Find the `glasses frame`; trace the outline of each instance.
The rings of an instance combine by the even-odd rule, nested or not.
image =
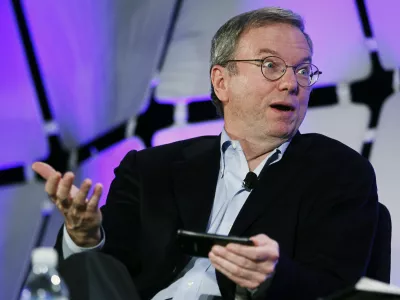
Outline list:
[[[316,70],[312,76],[316,75],[318,76],[316,80],[310,85],[303,85],[298,82],[297,76],[296,75],[296,80],[299,85],[303,87],[310,87],[316,83],[318,81],[319,77],[322,73],[318,68],[317,66],[311,63],[306,62],[298,64],[293,66],[287,65],[285,61],[281,58],[277,56],[267,56],[267,57],[260,59],[239,59],[227,60],[226,63],[233,62],[256,62],[260,63],[260,69],[262,74],[265,79],[272,81],[276,81],[283,77],[285,75],[288,68],[292,68],[295,73],[296,68],[304,64],[309,64],[313,66]],[[285,70],[282,74],[282,75],[275,79],[270,79],[265,76],[263,70],[263,65],[266,60],[271,57],[276,58],[282,60],[285,66]]]

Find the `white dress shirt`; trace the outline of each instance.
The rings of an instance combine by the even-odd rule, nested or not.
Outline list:
[[[221,135],[220,152],[221,150],[220,169],[213,206],[208,225],[207,232],[224,235],[228,235],[235,220],[251,191],[244,189],[242,185],[243,181],[249,170],[247,162],[239,141],[231,140],[224,129]],[[178,277],[178,279],[165,289],[161,291],[153,297],[153,300],[164,300],[170,298],[175,300],[196,299],[207,299],[208,295],[221,295],[217,282],[214,268],[208,258],[193,258]],[[74,253],[78,253],[84,251],[101,249],[105,241],[105,236],[103,231],[103,239],[97,246],[90,248],[80,248],[71,240],[64,226],[63,253],[65,258]],[[266,163],[271,164],[278,162],[282,157],[290,142],[286,142],[271,152],[257,167],[253,172],[258,176]]]

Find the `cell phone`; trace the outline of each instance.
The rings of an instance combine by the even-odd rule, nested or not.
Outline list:
[[[214,245],[218,245],[225,246],[230,243],[235,243],[252,246],[254,244],[249,238],[245,237],[228,236],[222,235],[202,233],[184,230],[177,230],[177,241],[180,248],[184,253],[191,256],[200,257],[208,257],[208,254]]]

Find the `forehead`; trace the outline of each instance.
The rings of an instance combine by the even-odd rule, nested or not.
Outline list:
[[[271,24],[262,27],[249,29],[242,34],[239,40],[238,46],[236,50],[236,59],[243,59],[244,56],[248,56],[245,59],[251,58],[260,58],[269,55],[276,55],[281,57],[288,63],[295,63],[298,61],[311,56],[311,51],[307,41],[303,33],[298,28],[288,24]],[[268,54],[266,49],[271,50],[273,53]]]

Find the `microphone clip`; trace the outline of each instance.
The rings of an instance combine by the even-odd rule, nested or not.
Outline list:
[[[243,181],[242,186],[245,190],[249,192],[256,187],[257,183],[258,183],[258,179],[257,175],[253,172],[248,172],[244,180]]]

